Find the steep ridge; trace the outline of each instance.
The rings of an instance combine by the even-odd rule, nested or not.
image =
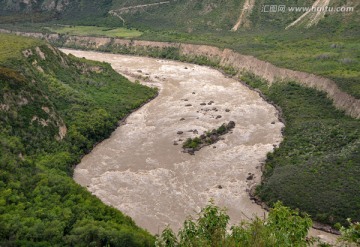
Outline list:
[[[229,49],[222,49],[212,46],[162,42],[142,41],[119,39],[110,38],[92,37],[60,36],[56,34],[45,35],[40,33],[30,33],[14,32],[19,35],[33,36],[46,39],[61,46],[82,48],[83,49],[96,49],[105,50],[110,47],[114,48],[120,51],[124,48],[128,52],[132,49],[134,53],[141,48],[146,56],[144,49],[163,49],[172,48],[177,49],[180,55],[191,57],[201,56],[205,57],[221,66],[231,66],[239,73],[246,71],[250,72],[267,80],[270,84],[279,81],[294,81],[302,85],[316,89],[325,92],[332,101],[336,108],[344,111],[349,115],[355,118],[360,118],[360,100],[340,90],[334,81],[326,78],[309,73],[280,68],[267,62],[262,61],[252,56],[243,55]],[[6,30],[0,30],[0,32],[10,32]]]

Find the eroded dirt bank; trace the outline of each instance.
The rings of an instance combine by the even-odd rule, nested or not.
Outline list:
[[[278,119],[278,113],[274,107],[266,102],[255,92],[250,90],[235,80],[225,77],[218,71],[205,67],[177,62],[128,56],[69,50],[62,50],[80,57],[109,62],[118,72],[135,77],[140,76],[146,79],[148,85],[156,85],[161,89],[158,97],[128,117],[125,124],[119,127],[110,138],[97,146],[89,155],[85,156],[75,170],[74,179],[104,201],[129,215],[141,226],[153,233],[159,233],[168,223],[177,230],[188,215],[194,215],[194,211],[199,211],[212,197],[220,206],[226,206],[233,221],[238,222],[242,219],[250,218],[254,215],[263,216],[264,212],[259,206],[250,200],[247,191],[256,183],[260,182],[261,174],[261,165],[267,153],[282,141],[281,129],[283,125]],[[211,146],[204,147],[193,156],[182,152],[181,141],[217,127],[231,120],[237,124],[231,133],[225,134],[224,139]],[[174,140],[179,144],[174,146]]]
[[[305,86],[314,88],[327,93],[328,97],[333,100],[333,104],[337,109],[344,110],[346,114],[356,118],[360,118],[360,100],[343,91],[337,86],[335,82],[329,79],[309,73],[280,68],[267,62],[258,59],[252,56],[243,55],[229,49],[222,49],[212,46],[164,42],[144,41],[131,40],[100,37],[68,36],[66,35],[18,32],[0,29],[0,32],[9,33],[46,39],[54,44],[59,46],[74,47],[83,49],[106,50],[106,49],[115,50],[122,53],[131,51],[136,53],[140,50],[145,56],[148,51],[161,50],[171,47],[179,50],[180,55],[191,57],[198,56],[203,56],[212,61],[218,62],[222,66],[231,66],[241,73],[243,71],[248,71],[267,80],[270,83],[281,80],[289,80],[297,82]]]
[[[74,180],[86,187],[104,202],[117,208],[129,215],[141,226],[153,233],[158,233],[168,224],[176,230],[188,215],[195,215],[211,198],[215,199],[216,204],[227,207],[233,224],[256,215],[263,216],[265,211],[249,199],[248,190],[261,180],[261,164],[264,160],[267,152],[271,151],[282,141],[281,130],[283,125],[278,119],[278,113],[274,107],[266,102],[255,92],[250,90],[233,79],[227,78],[217,71],[209,68],[190,64],[139,57],[70,50],[63,49],[64,52],[91,59],[109,62],[119,72],[132,79],[143,78],[146,85],[160,87],[160,92],[158,97],[129,116],[124,124],[115,131],[110,138],[97,146],[89,155],[85,156],[74,172]],[[202,149],[193,156],[181,152],[181,141],[217,127],[230,120],[236,121],[236,126],[232,133],[227,134],[220,142]],[[310,235],[320,237],[329,242],[335,242],[336,236],[312,229]]]

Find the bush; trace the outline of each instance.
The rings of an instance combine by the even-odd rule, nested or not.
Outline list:
[[[179,230],[177,239],[175,234],[169,227],[165,228],[161,235],[157,238],[156,247],[181,247],[185,246],[202,247],[221,247],[225,246],[230,247],[236,246],[247,247],[253,246],[260,247],[280,246],[284,247],[289,246],[305,246],[314,240],[309,242],[306,237],[311,226],[312,222],[308,215],[300,216],[298,212],[284,206],[278,201],[270,212],[268,218],[263,220],[257,217],[249,222],[242,221],[238,226],[232,226],[228,232],[228,223],[230,219],[225,210],[220,208],[210,201],[210,204],[204,207],[198,215],[197,219],[190,218],[185,221],[182,228]]]

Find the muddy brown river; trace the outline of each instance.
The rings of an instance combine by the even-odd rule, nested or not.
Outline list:
[[[167,61],[158,59],[84,51],[61,49],[66,53],[71,53],[76,56],[110,63],[115,70],[132,80],[139,79],[146,85],[160,88],[158,97],[131,114],[121,126],[117,128],[110,138],[97,145],[91,153],[85,156],[75,169],[74,180],[85,187],[105,203],[120,210],[134,219],[137,224],[152,233],[160,233],[167,224],[177,231],[189,214],[193,216],[212,199],[216,204],[227,208],[232,224],[257,216],[264,217],[265,211],[249,199],[248,190],[261,180],[261,165],[264,161],[267,153],[272,151],[282,140],[281,129],[285,126],[278,119],[278,111],[256,93],[232,78],[228,78],[218,71],[207,67],[173,61]],[[188,138],[197,136],[206,131],[214,129],[229,121],[233,121],[237,124],[232,131],[223,136],[223,140],[204,148],[192,155],[182,152],[182,142]],[[323,236],[321,231],[314,234]]]

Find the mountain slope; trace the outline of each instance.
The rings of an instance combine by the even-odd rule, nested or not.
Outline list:
[[[98,1],[84,0],[69,1],[65,0],[37,0],[33,1],[15,0],[11,1],[0,0],[0,23],[33,22],[51,21],[55,20],[69,24],[78,24],[116,26],[121,26],[125,23],[131,26],[156,29],[174,29],[189,32],[205,30],[209,31],[213,30],[234,31],[241,29],[249,30],[258,29],[283,30],[287,27],[292,29],[297,27],[304,28],[318,26],[329,29],[327,31],[359,28],[360,19],[359,14],[360,3],[355,0],[289,0],[285,1],[277,0],[224,0],[220,1],[210,0],[193,1],[189,0],[138,0],[134,1],[124,0],[102,0]],[[290,9],[299,7],[324,7],[335,7],[352,7],[352,10],[342,11],[312,11],[304,9]],[[278,6],[284,6],[283,10]]]
[[[220,1],[206,0],[200,1],[180,0],[178,1],[169,1],[165,4],[134,9],[120,13],[127,23],[138,26],[157,28],[171,28],[185,31],[202,30],[233,30],[244,29],[248,30],[255,29],[277,29],[282,30],[288,27],[295,27],[308,28],[322,22],[326,24],[326,27],[336,30],[339,28],[338,21],[342,22],[343,26],[351,28],[355,24],[359,28],[359,2],[352,0],[340,1],[342,0],[319,0],[315,2],[311,0],[290,0],[286,1],[274,0],[243,0],[239,1],[229,0]],[[126,1],[114,0],[112,10],[119,10],[123,7],[134,6],[162,1],[137,1],[130,4]],[[312,6],[316,8],[323,8],[328,7],[334,11],[325,11],[321,9],[306,12],[306,9],[295,8],[298,7],[307,7],[311,9]],[[336,12],[336,7],[351,7],[354,9],[350,9]],[[298,21],[299,17],[302,22]],[[284,9],[280,8],[282,5]]]
[[[71,177],[73,166],[78,163],[81,156],[92,148],[94,144],[108,136],[116,126],[119,119],[156,94],[155,90],[131,83],[111,69],[109,65],[66,56],[48,44],[28,38],[0,34],[1,50],[8,53],[0,53],[0,174],[0,245],[5,246],[67,246],[71,245],[82,246],[98,245],[125,246],[153,246],[153,237],[135,225],[131,218],[112,208],[104,205],[101,201],[74,182]]]

